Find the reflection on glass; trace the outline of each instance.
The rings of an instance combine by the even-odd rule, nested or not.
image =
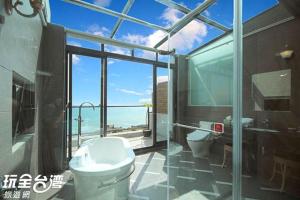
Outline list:
[[[252,126],[243,129],[243,150],[248,156],[243,157],[243,198],[292,200],[299,199],[300,157],[299,144],[300,146],[300,135],[299,88],[299,65],[297,51],[297,45],[300,39],[292,36],[298,34],[300,22],[298,17],[294,18],[293,10],[289,6],[296,7],[288,3],[290,1],[280,1],[278,4],[250,20],[244,23],[244,36],[243,41],[244,53],[243,86],[244,116],[251,117],[255,120]],[[246,4],[244,10],[252,10],[261,7],[261,2],[254,3]],[[291,17],[291,20],[284,20]],[[288,54],[293,51],[293,55]]]
[[[232,90],[233,66],[233,55],[232,50],[233,46],[232,39],[232,35],[228,35],[206,47],[202,48],[191,56],[189,60],[189,105],[194,106],[232,106]]]
[[[170,196],[180,199],[231,199],[232,189],[232,159],[233,145],[232,140],[233,136],[232,131],[231,122],[225,126],[225,131],[219,134],[213,132],[216,123],[222,124],[224,119],[231,120],[233,91],[232,87],[233,67],[233,42],[232,34],[224,34],[223,36],[199,48],[187,56],[177,56],[177,69],[176,80],[173,87],[176,92],[174,99],[174,130],[168,152],[170,165],[169,172],[170,185],[175,187],[169,190]],[[181,150],[177,151],[181,145]]]
[[[168,69],[164,68],[157,68],[157,74],[156,95],[156,107],[157,105],[156,112],[156,127],[157,141],[166,141],[168,138],[167,133],[168,113],[168,85]]]
[[[254,109],[257,111],[267,110],[284,111],[288,111],[290,102],[291,90],[291,70],[289,69],[287,70],[282,70],[263,73],[256,74],[252,75],[252,97],[254,101]]]

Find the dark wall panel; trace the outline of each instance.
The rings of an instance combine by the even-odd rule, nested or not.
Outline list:
[[[63,28],[49,23],[48,26],[43,30],[42,47],[42,63],[37,74],[37,79],[39,94],[37,95],[37,99],[39,111],[39,169],[40,173],[47,175],[60,172],[64,169],[65,152],[64,143],[64,127],[65,95],[65,33]]]

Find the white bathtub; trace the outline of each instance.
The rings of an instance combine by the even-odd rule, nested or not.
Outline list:
[[[129,179],[131,174],[134,170],[134,165],[135,155],[129,143],[126,139],[118,137],[106,137],[102,138],[98,138],[89,140],[83,143],[71,160],[69,164],[71,170],[74,175],[75,189],[75,195],[77,200],[103,200],[123,200],[128,199],[129,187]]]

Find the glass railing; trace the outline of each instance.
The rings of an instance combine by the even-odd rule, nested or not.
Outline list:
[[[82,106],[81,109],[81,133],[84,134],[100,134],[100,108],[102,107],[96,105],[94,110],[91,106]],[[79,110],[79,106],[72,106],[72,134],[77,135],[78,133],[78,124]]]
[[[142,105],[119,105],[115,106],[107,106],[107,134],[113,133],[134,131],[141,130],[150,129],[151,123],[151,118],[152,108],[148,106]],[[101,117],[100,119],[101,106],[95,106],[95,110],[90,106],[81,106],[81,135],[100,135],[100,129]],[[78,126],[79,106],[72,106],[72,134],[77,136],[78,132]]]

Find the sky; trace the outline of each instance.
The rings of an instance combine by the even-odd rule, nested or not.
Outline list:
[[[152,88],[152,66],[150,65],[118,60],[108,59],[108,105],[141,105],[151,102]],[[110,37],[111,31],[118,18],[93,11],[74,5],[65,2],[61,0],[50,0],[51,14],[51,22],[68,28],[85,32],[95,35]],[[73,104],[78,105],[85,101],[89,101],[96,105],[100,105],[100,83],[101,63],[99,59],[75,55],[73,57]],[[202,22],[194,20],[187,25],[179,32],[171,38],[170,47],[176,49],[177,54],[186,54],[222,34],[223,32]],[[129,15],[167,28],[182,18],[184,14],[174,9],[169,8],[153,0],[136,0],[128,14]],[[161,30],[155,30],[132,22],[124,21],[115,36],[114,39],[142,45],[152,47],[166,35]],[[220,23],[232,29],[233,17],[233,0],[216,0],[216,3],[208,8],[203,15]],[[243,20],[246,21],[278,3],[276,0],[243,0]],[[110,9],[118,12],[122,12],[127,0],[84,0],[90,3]],[[99,50],[101,46],[97,43],[80,40],[73,38],[67,38],[68,44],[88,48]],[[173,0],[192,10],[204,1],[199,0]],[[106,51],[122,54],[128,54],[129,50],[111,46],[106,46]],[[167,80],[168,71],[165,69],[158,69],[158,80],[161,82]],[[140,50],[135,53],[136,56],[154,59],[154,54]],[[166,56],[158,58],[162,61],[167,61]],[[159,48],[167,49],[167,42]]]

